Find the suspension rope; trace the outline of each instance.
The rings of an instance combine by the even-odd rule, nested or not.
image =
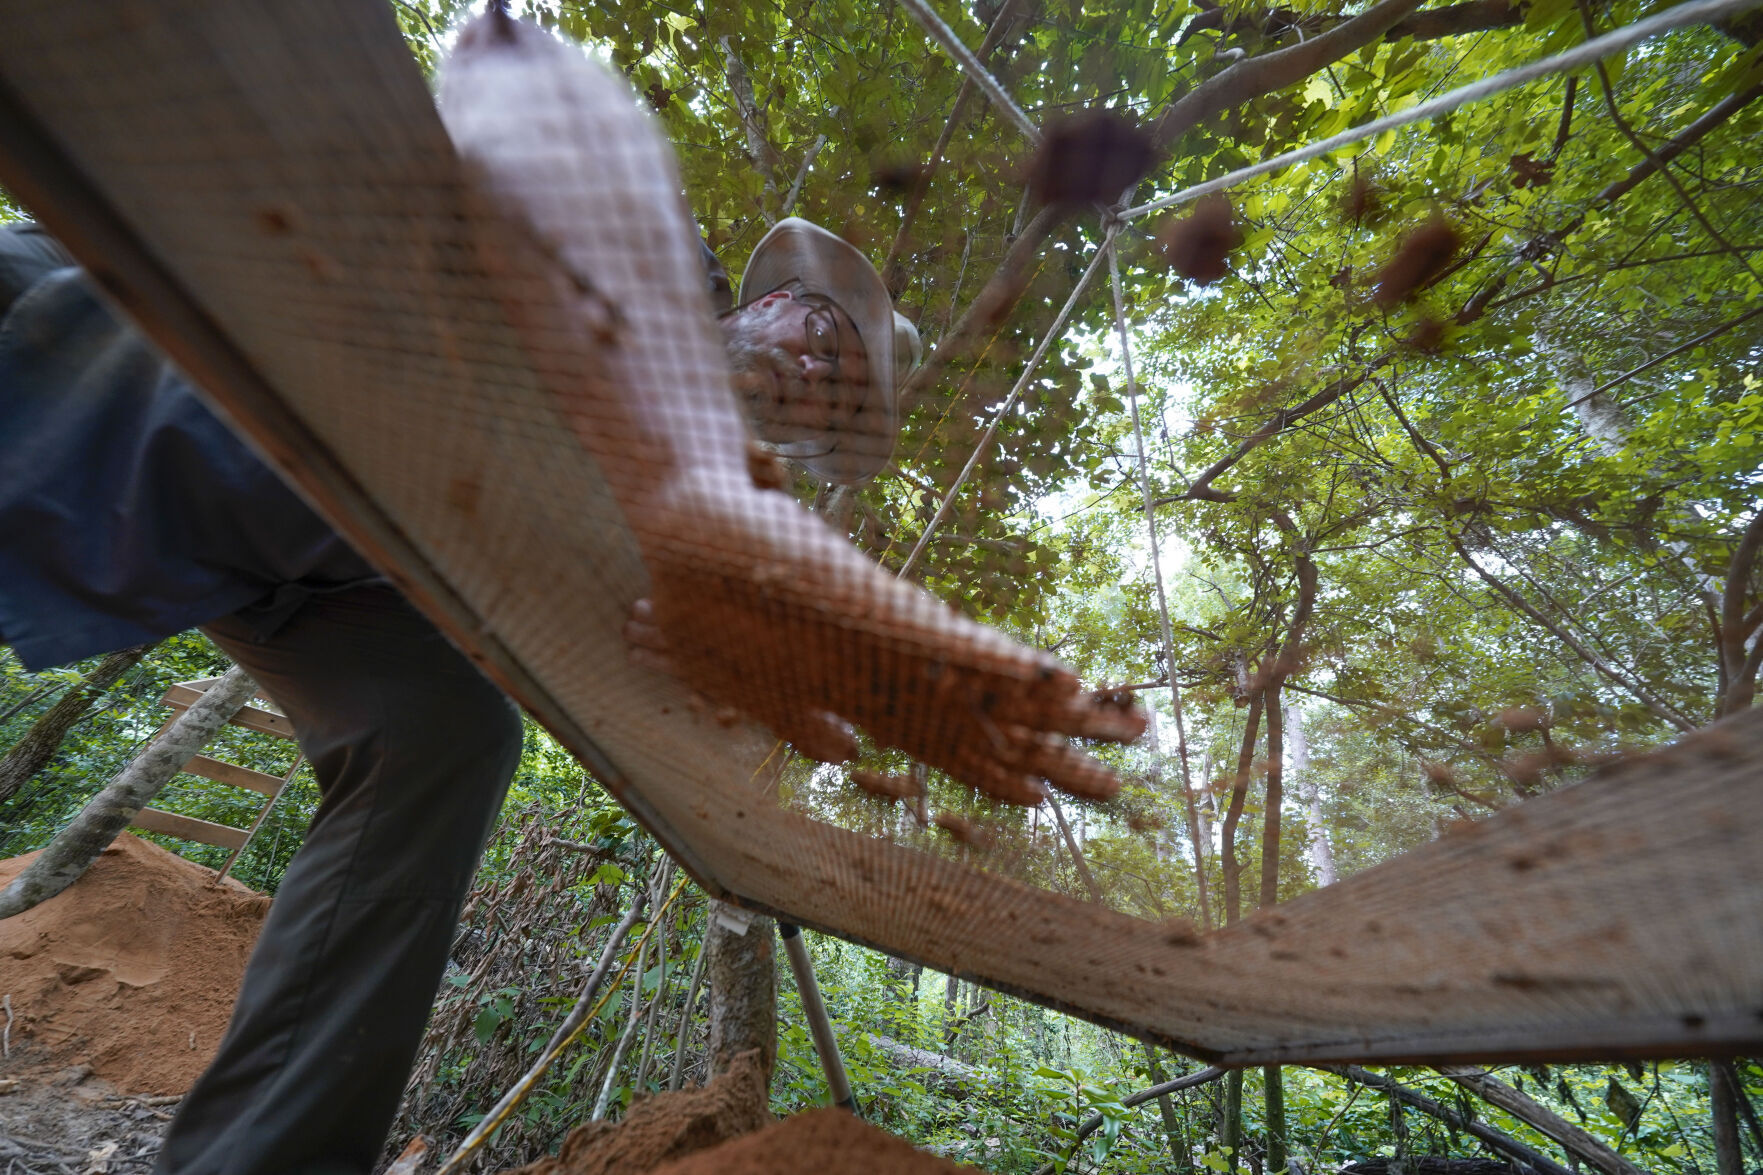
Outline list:
[[[1124,300],[1116,250],[1111,237],[1107,247],[1115,324],[1119,338],[1137,457],[1137,467],[1153,569],[1165,662],[1177,735],[1183,789],[1194,847],[1198,893],[1204,928],[1212,928],[1204,858],[1194,810],[1182,698],[1176,679],[1172,629],[1160,559],[1160,551],[1145,443],[1142,429],[1132,351],[1124,311]]]
[[[991,420],[957,478],[943,498],[897,575],[900,579],[907,576],[945,518],[955,498],[988,448],[1000,424],[1011,412],[1054,341],[1061,337],[1070,315],[1109,252],[1115,235],[1115,228],[1110,226],[1108,233],[1051,326],[1033,354],[1001,407]]]
[[[929,6],[926,0],[900,0],[901,4],[982,91],[998,110],[1018,128],[1032,145],[1039,146],[1042,139],[1040,130],[1009,94],[954,32]]]
[[[1338,148],[1405,125],[1450,112],[1456,108],[1552,74],[1572,72],[1655,35],[1683,26],[1711,21],[1756,7],[1762,0],[1694,0],[1594,38],[1560,54],[1524,65],[1458,88],[1409,108],[1179,191],[1166,197],[1130,208],[1120,214],[1123,219],[1133,219],[1185,203],[1262,175],[1322,156]]]

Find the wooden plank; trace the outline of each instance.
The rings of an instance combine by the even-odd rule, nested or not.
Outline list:
[[[132,823],[135,828],[230,849],[241,848],[247,839],[247,832],[243,829],[188,817],[156,809],[146,808],[138,812]]]
[[[295,733],[291,723],[285,716],[257,707],[248,706],[243,708],[230,720],[231,724],[281,738],[294,739]],[[182,684],[172,686],[161,700],[174,709],[185,709],[203,694],[199,691]]]
[[[283,778],[235,764],[224,762],[202,755],[194,757],[184,765],[183,771],[211,780],[255,791],[265,796],[274,797],[284,784]]]
[[[206,692],[220,677],[208,677],[174,684],[167,692],[166,701],[174,697],[185,700],[178,704],[187,704],[192,695],[199,695]],[[280,712],[279,705],[267,690],[259,689],[253,696],[257,699],[265,702]]]

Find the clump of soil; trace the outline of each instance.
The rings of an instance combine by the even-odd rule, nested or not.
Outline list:
[[[246,962],[270,901],[233,880],[214,885],[215,872],[125,833],[66,891],[26,912],[0,922],[0,992],[11,994],[13,1061],[28,1071],[51,1072],[78,1065],[125,1093],[182,1094],[212,1058],[228,1020]],[[34,853],[0,862],[1,888],[36,857]]]
[[[572,1131],[555,1157],[544,1159],[505,1175],[645,1175],[660,1164],[707,1149],[760,1129],[772,1120],[767,1108],[767,1091],[758,1051],[751,1051],[737,1056],[727,1071],[702,1088],[661,1094],[635,1102],[624,1119],[616,1124],[601,1121],[589,1122]]]
[[[792,1116],[754,1134],[653,1169],[653,1175],[819,1175],[833,1171],[855,1175],[959,1175],[977,1170],[925,1153],[840,1109],[826,1108]]]

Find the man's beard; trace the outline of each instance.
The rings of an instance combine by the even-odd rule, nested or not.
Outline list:
[[[725,341],[735,390],[750,427],[761,440],[781,444],[821,438],[832,423],[824,397],[813,394],[801,372],[799,359],[786,348],[756,342],[733,332]]]

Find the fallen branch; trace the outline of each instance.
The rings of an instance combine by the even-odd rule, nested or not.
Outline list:
[[[1469,1118],[1394,1080],[1351,1065],[1317,1067],[1358,1084],[1383,1091],[1398,1101],[1472,1136],[1539,1175],[1575,1175],[1571,1171],[1508,1135]]]
[[[1601,1140],[1556,1114],[1517,1089],[1499,1080],[1480,1068],[1465,1066],[1439,1066],[1438,1070],[1480,1097],[1523,1121],[1607,1175],[1648,1175],[1643,1169],[1622,1156]]]
[[[903,1068],[929,1071],[923,1084],[958,1100],[994,1087],[996,1079],[991,1073],[943,1054],[919,1048],[877,1034],[866,1034],[866,1039],[873,1048]]]

